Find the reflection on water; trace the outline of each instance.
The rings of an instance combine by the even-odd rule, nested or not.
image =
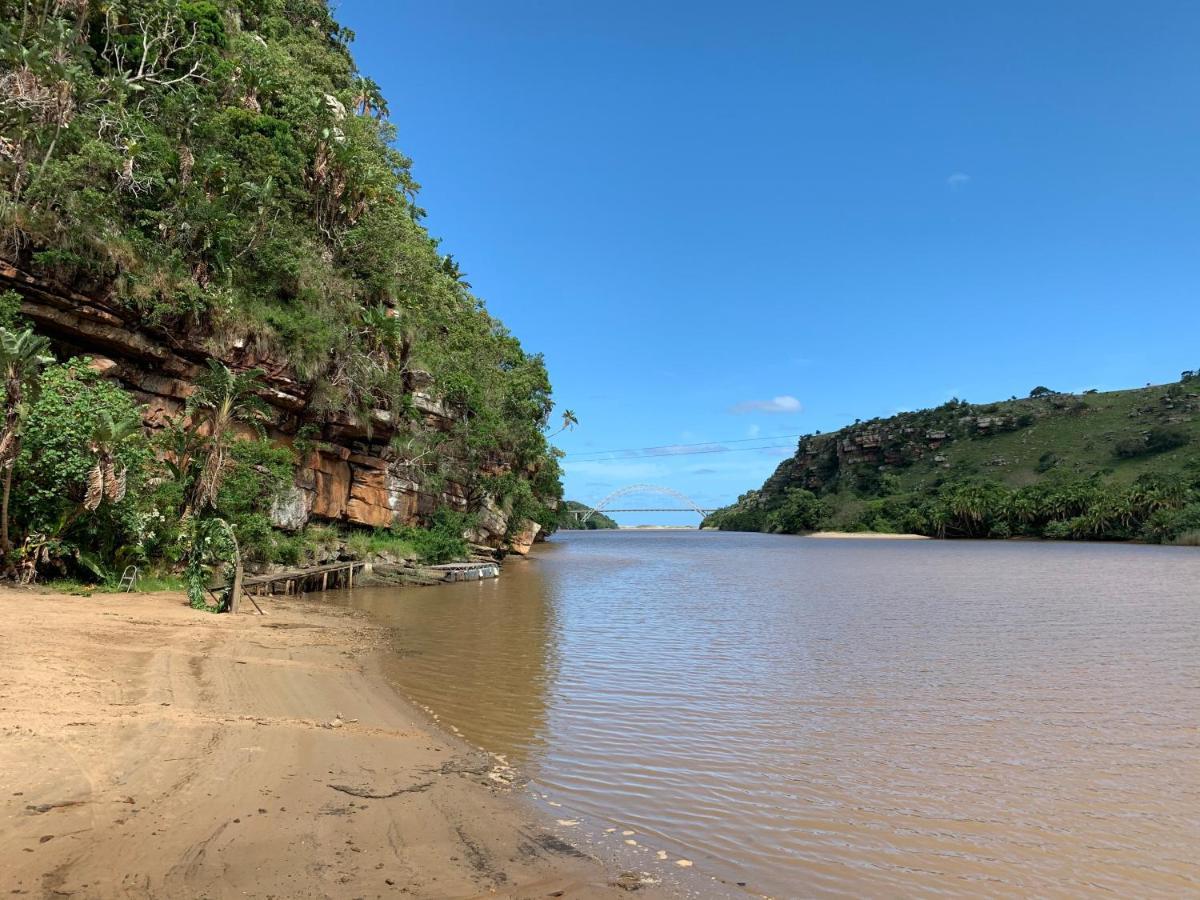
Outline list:
[[[1200,894],[1200,578],[1200,554],[1187,549],[1073,544],[825,541],[765,535],[583,532],[559,536],[533,560],[513,562],[498,581],[428,589],[357,591],[352,600],[399,626],[392,677],[473,740],[510,758],[568,807],[654,835],[708,866],[776,896],[935,894]]]
[[[509,762],[524,768],[532,751],[543,746],[547,737],[548,693],[556,675],[557,645],[555,624],[556,606],[549,594],[547,582],[536,565],[522,562],[506,566],[503,578],[425,588],[360,588],[347,595],[354,606],[366,610],[394,627],[394,654],[385,659],[385,673],[409,694],[462,732],[470,740],[494,752],[508,754]]]

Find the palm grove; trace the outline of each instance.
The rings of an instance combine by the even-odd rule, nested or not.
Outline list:
[[[151,0],[0,2],[0,257],[85,294],[109,296],[159,335],[199,335],[211,357],[183,413],[148,434],[136,398],[68,347],[54,346],[21,316],[20,297],[9,292],[0,299],[0,350],[6,405],[0,448],[3,494],[0,539],[5,571],[29,579],[56,573],[108,577],[126,561],[194,568],[220,540],[209,520],[220,520],[247,558],[295,562],[319,534],[289,534],[273,529],[267,512],[292,479],[298,452],[322,440],[323,423],[345,413],[388,424],[390,459],[432,492],[449,476],[468,485],[468,510],[491,497],[512,516],[552,526],[560,493],[558,461],[545,433],[552,405],[545,366],[486,312],[455,262],[424,229],[409,160],[393,147],[388,107],[376,84],[358,73],[348,49],[352,35],[335,22],[323,0]],[[306,386],[304,421],[287,448],[266,440],[263,371],[236,371],[221,361],[234,347],[274,361]],[[460,548],[465,516],[443,511],[405,538],[443,556]],[[424,429],[412,395],[430,384],[454,417],[451,429]]]

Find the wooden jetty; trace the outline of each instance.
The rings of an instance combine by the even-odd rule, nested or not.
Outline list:
[[[280,593],[287,595],[334,588],[353,588],[356,576],[361,574],[367,564],[361,561],[340,561],[335,563],[301,569],[294,569],[276,573],[243,577],[242,585],[252,596]]]
[[[265,614],[257,602],[256,597],[275,594],[296,595],[308,592],[355,587],[356,579],[360,579],[366,574],[375,574],[386,579],[389,575],[405,584],[432,585],[440,583],[479,580],[498,577],[501,569],[497,562],[461,562],[429,566],[405,565],[390,565],[376,566],[356,560],[260,575],[244,575],[239,565],[230,595],[229,606],[230,612],[237,612],[242,598],[248,599],[261,614]],[[208,592],[217,600],[219,587],[211,587]]]

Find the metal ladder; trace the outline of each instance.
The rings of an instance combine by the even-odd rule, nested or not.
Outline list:
[[[129,592],[134,590],[139,573],[137,567],[133,565],[129,565],[125,569],[118,587],[118,592]]]

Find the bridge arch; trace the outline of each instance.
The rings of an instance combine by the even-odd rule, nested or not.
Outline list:
[[[589,509],[579,519],[579,524],[583,525],[595,512],[601,512],[615,501],[625,496],[649,493],[668,496],[681,502],[704,518],[712,510],[706,510],[685,494],[671,488],[648,484],[635,484],[620,488],[610,493]]]

